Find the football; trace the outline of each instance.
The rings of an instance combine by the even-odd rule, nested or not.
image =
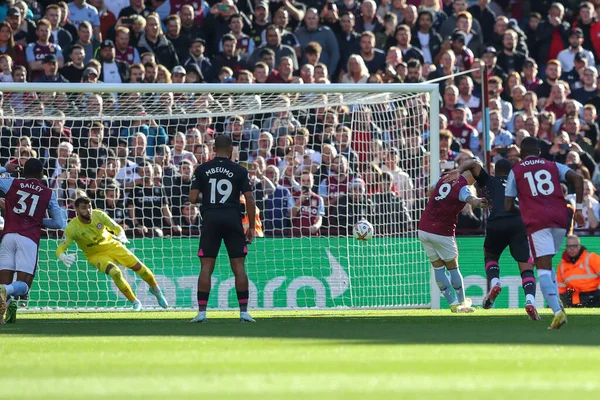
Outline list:
[[[354,238],[361,241],[366,241],[370,240],[373,236],[374,231],[371,223],[366,220],[361,220],[354,225],[354,231],[353,229]]]

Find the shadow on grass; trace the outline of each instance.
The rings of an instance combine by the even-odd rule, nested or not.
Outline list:
[[[525,316],[485,315],[412,316],[408,315],[395,316],[367,317],[273,317],[260,319],[254,324],[242,324],[235,318],[215,318],[204,324],[189,324],[189,318],[160,318],[150,318],[142,317],[133,319],[119,318],[104,319],[87,316],[80,318],[30,317],[20,320],[15,324],[0,326],[0,337],[7,335],[31,335],[49,337],[95,337],[99,336],[116,337],[197,337],[303,339],[309,340],[318,339],[360,344],[503,344],[524,345],[528,344],[579,345],[590,345],[597,346],[600,321],[598,314],[578,314],[569,317],[569,323],[559,331],[547,331],[551,316],[545,315],[543,321],[529,321]]]

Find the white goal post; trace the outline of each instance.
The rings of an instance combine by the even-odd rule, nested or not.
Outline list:
[[[439,178],[439,84],[120,84],[0,83],[2,98],[0,162],[22,163],[32,155],[41,158],[46,166],[47,184],[55,190],[60,202],[73,218],[73,199],[84,193],[125,228],[131,240],[130,249],[154,272],[170,304],[177,309],[196,308],[196,284],[199,271],[198,246],[198,208],[186,201],[193,168],[211,156],[211,138],[218,134],[231,134],[236,146],[234,156],[251,172],[265,235],[250,245],[246,265],[250,281],[250,309],[391,307],[398,308],[439,308],[439,292],[431,276],[431,268],[418,240],[415,227],[426,202],[425,189]],[[87,263],[81,250],[77,250],[78,261],[69,269],[57,261],[54,254],[62,232],[48,232],[40,246],[38,272],[28,302],[28,309],[123,309],[128,304],[109,278]],[[209,308],[237,308],[233,279],[223,245],[214,275]],[[157,306],[145,283],[131,271],[122,270],[146,309]],[[375,236],[366,243],[352,237],[353,223],[364,218],[373,223]],[[292,215],[292,204],[301,205],[297,215]]]

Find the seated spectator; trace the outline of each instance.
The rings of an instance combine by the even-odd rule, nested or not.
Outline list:
[[[145,153],[150,157],[154,157],[155,146],[168,143],[168,136],[163,127],[158,125],[153,119],[142,118],[147,115],[142,108],[137,111],[138,118],[132,120],[130,126],[121,128],[119,135],[125,138],[132,138],[135,134],[139,133],[143,134],[146,140],[146,146]],[[184,146],[185,144],[185,137],[184,139]]]
[[[275,63],[274,67],[277,68],[281,58],[286,56],[291,58],[293,69],[296,70],[299,68],[298,61],[296,57],[296,53],[293,48],[282,43],[282,38],[279,29],[274,25],[269,25],[266,29],[266,43],[258,47],[251,55],[248,61],[248,65],[255,65],[261,58],[260,53],[264,48],[268,48],[274,51],[275,55]]]
[[[384,163],[382,167],[382,172],[391,174],[393,179],[392,184],[392,189],[400,199],[402,199],[407,207],[411,208],[414,198],[413,182],[409,175],[399,166],[400,158],[400,154],[398,148],[390,148],[385,154],[384,159]]]
[[[600,212],[600,204],[595,197],[595,192],[596,190],[593,184],[589,179],[584,179],[584,186],[583,209],[582,211],[585,221],[583,226],[578,226],[577,229],[595,230],[599,226]],[[568,195],[566,199],[575,202],[575,195]]]
[[[318,10],[314,8],[309,8],[306,13],[304,19],[305,25],[299,28],[294,32],[303,50],[309,43],[314,41],[320,44],[323,50],[320,56],[320,61],[327,65],[329,72],[332,73],[336,71],[340,56],[338,43],[334,34],[329,27],[324,26],[320,26]],[[307,62],[306,56],[301,62],[303,64]]]
[[[186,141],[185,134],[181,132],[177,132],[173,138],[173,142],[172,161],[174,165],[180,165],[183,160],[187,160],[193,164],[195,163],[195,159],[192,153],[185,149]]]
[[[179,172],[180,174],[173,177],[171,187],[166,187],[165,190],[170,199],[171,209],[174,217],[177,218],[181,216],[181,209],[184,203],[189,202],[189,194],[194,171],[193,163],[188,160],[182,160],[179,166]]]
[[[497,146],[506,147],[514,143],[515,139],[512,133],[502,128],[502,113],[498,110],[494,110],[490,112],[489,120],[490,118],[490,130],[494,135],[494,140],[492,146],[496,147]]]
[[[502,36],[502,52],[499,53],[497,57],[497,65],[505,72],[509,74],[515,71],[519,73],[523,70],[523,66],[526,60],[527,56],[516,48],[519,42],[517,33],[512,29],[507,29]]]
[[[481,99],[473,95],[473,89],[474,87],[472,78],[468,76],[463,76],[459,78],[459,83],[458,87],[459,91],[459,95],[456,103],[464,104],[468,108],[469,108],[472,114],[475,115],[479,112],[481,112]],[[473,123],[474,125],[480,120],[474,118]]]
[[[222,67],[229,67],[236,75],[238,71],[242,70],[244,66],[243,61],[240,55],[236,53],[237,40],[232,34],[226,34],[221,38],[222,51],[214,56],[211,63],[215,72],[221,71]]]
[[[325,215],[325,207],[323,198],[311,190],[314,185],[314,181],[313,174],[308,171],[304,171],[301,176],[301,191],[296,199],[294,199],[294,204],[291,210],[292,222],[292,232],[293,236],[319,236],[319,232]]]
[[[199,144],[194,147],[194,151],[193,153],[196,160],[195,164],[199,165],[206,162],[210,160],[210,150],[208,145],[206,144]]]
[[[281,163],[281,159],[275,155],[272,154],[272,151],[274,143],[273,135],[268,132],[262,132],[259,137],[258,144],[257,153],[248,161],[253,161],[260,157],[265,161],[267,165],[273,165],[277,166]]]
[[[43,70],[43,75],[38,77],[35,82],[46,83],[69,83],[69,81],[62,76],[62,75],[58,73],[59,66],[57,58],[55,55],[46,55],[42,62]]]
[[[24,66],[27,65],[26,62],[25,51],[23,47],[20,43],[16,42],[13,36],[13,30],[11,26],[8,22],[4,21],[5,22],[0,23],[0,54],[6,55],[12,58],[14,65]],[[11,71],[3,71],[5,74]]]
[[[123,196],[117,182],[111,179],[108,179],[106,184],[102,191],[102,195],[97,197],[95,206],[103,211],[119,225],[124,229],[128,231],[132,229],[132,222],[127,212],[124,202],[122,198]]]
[[[62,175],[64,171],[68,170],[68,161],[72,154],[74,149],[72,144],[68,142],[63,142],[58,145],[57,156],[49,160],[46,166],[47,170],[47,175],[50,177],[49,182],[49,187],[54,189],[58,187],[58,183],[57,181],[58,177]]]
[[[277,100],[277,104],[273,105],[282,110],[274,113],[270,118],[263,122],[262,127],[263,131],[268,131],[276,138],[281,135],[290,133],[296,129],[302,127],[300,123],[289,110],[291,102],[289,97],[285,95],[280,95]]]
[[[538,70],[537,64],[533,58],[527,58],[524,63],[522,72],[523,76],[523,84],[528,91],[534,91],[542,84],[542,80],[537,76]]]
[[[124,62],[131,66],[135,64],[141,63],[140,55],[138,49],[130,45],[130,32],[129,28],[123,26],[119,26],[116,30],[115,37],[115,59],[119,61]]]
[[[597,123],[597,113],[596,109],[593,105],[589,104],[584,107],[583,114],[583,119],[581,124],[581,128],[584,132],[586,138],[590,139],[591,144],[595,147],[597,145],[600,133],[600,129]]]
[[[377,189],[370,197],[372,205],[372,214],[369,218],[374,227],[375,235],[380,236],[387,236],[406,233],[412,229],[411,224],[411,218],[405,203],[399,195],[393,190],[394,180],[392,173],[382,171],[376,178]]]
[[[369,71],[364,62],[363,58],[360,55],[354,54],[349,57],[347,65],[347,73],[343,74],[341,78],[340,83],[367,83],[369,76]]]
[[[464,34],[465,38],[465,44],[475,57],[480,57],[484,49],[484,43],[487,40],[480,34],[472,29],[474,19],[472,14],[468,11],[462,11],[456,15],[457,20],[456,24],[458,30]]]
[[[562,258],[557,267],[556,274],[559,293],[564,304],[569,307],[600,307],[600,264],[600,257],[595,253],[589,251],[581,245],[579,237],[571,234],[567,239],[566,251],[563,253]]]
[[[280,173],[278,168],[274,166],[268,166],[265,172],[265,176],[273,185],[271,189],[267,191],[268,195],[264,205],[263,219],[264,221],[264,231],[267,237],[283,237],[286,228],[291,227],[289,218],[294,204],[294,200],[289,189],[283,186],[279,183],[280,179]]]
[[[178,61],[184,61],[184,57],[187,57],[188,49],[189,51],[190,40],[186,35],[181,33],[181,20],[179,16],[175,14],[171,14],[166,18],[162,18],[165,24],[166,30],[165,36],[172,44],[178,56]]]
[[[85,64],[84,62],[86,55],[84,48],[80,45],[73,45],[70,49],[69,57],[71,61],[66,64],[61,70],[60,68],[60,74],[66,78],[69,82],[76,83],[80,83],[82,79],[84,68],[85,70]]]
[[[565,113],[566,101],[565,88],[563,84],[559,82],[552,87],[549,97],[547,99],[546,104],[543,111],[552,112],[555,116],[558,119],[562,118]]]
[[[165,187],[169,188],[173,185],[172,181],[174,177],[178,175],[178,168],[173,164],[171,149],[166,145],[159,145],[156,149],[154,160],[155,165],[162,167],[163,178],[163,182]],[[195,164],[195,158],[194,161]]]
[[[99,48],[99,59],[102,64],[101,72],[99,78],[102,82],[109,83],[125,83],[129,81],[129,64],[125,62],[116,59],[115,44],[110,40],[105,40]]]
[[[598,92],[597,81],[598,77],[598,73],[597,69],[593,66],[589,66],[584,68],[583,74],[583,86],[572,91],[571,97],[581,103],[585,104],[589,102],[596,96]]]
[[[557,58],[561,65],[563,71],[568,72],[572,71],[575,67],[575,58],[578,54],[583,53],[587,59],[587,65],[591,66],[595,65],[594,54],[589,50],[587,50],[582,47],[584,40],[584,35],[582,29],[577,27],[569,31],[568,40],[569,47],[559,52]]]
[[[255,83],[266,83],[269,78],[270,73],[270,69],[268,65],[266,63],[262,62],[257,62],[254,66],[253,70],[253,74],[255,79]]]
[[[304,53],[306,60],[306,64],[313,66],[313,67],[319,64],[320,58],[322,53],[322,49],[321,45],[317,42],[309,42],[304,49]]]
[[[93,179],[96,177],[96,172],[99,166],[103,164],[108,155],[108,148],[103,144],[105,127],[100,121],[94,121],[89,127],[87,137],[88,137],[87,142],[81,149],[79,153],[83,160],[83,169],[86,176]]]
[[[179,224],[184,232],[187,231],[190,235],[193,232],[199,233],[201,223],[200,212],[199,208],[195,205],[187,202],[183,206]]]
[[[331,174],[322,180],[319,186],[319,194],[323,199],[325,205],[329,207],[335,207],[339,198],[348,191],[348,184],[354,178],[349,174],[348,167],[348,160],[343,155],[337,154],[331,162],[330,169]]]
[[[335,207],[330,209],[329,225],[330,231],[336,232],[340,236],[346,236],[351,232],[354,225],[359,221],[367,218],[372,215],[372,201],[367,197],[366,186],[365,182],[359,178],[355,178],[349,183],[347,192],[341,194]]]
[[[251,155],[255,153],[257,149],[257,145],[260,132],[257,126],[252,123],[252,119],[245,120],[243,116],[235,116],[231,118],[230,117],[227,129],[232,138],[233,145],[238,147],[240,161],[246,161],[250,159]]]
[[[474,127],[467,123],[466,106],[462,104],[456,104],[452,113],[452,122],[448,128],[459,141],[462,147],[475,151],[479,149],[479,143],[478,136],[479,134]]]
[[[540,106],[537,108],[543,108],[547,104],[547,100],[550,95],[553,85],[557,84],[562,74],[562,69],[561,65],[559,61],[555,59],[552,59],[547,62],[546,66],[545,77],[544,81],[536,87],[535,92],[538,97],[538,99]]]
[[[471,69],[472,64],[474,60],[474,56],[472,52],[466,45],[466,36],[464,32],[460,31],[455,31],[451,37],[450,44],[450,48],[453,52],[456,59],[455,64],[455,68],[459,71],[463,71]]]
[[[283,56],[280,61],[277,69],[272,72],[267,80],[267,83],[291,83],[294,77],[293,76],[294,69],[293,68],[293,62],[291,58],[287,56]],[[262,49],[263,52],[271,49]],[[274,68],[271,65],[270,68]]]
[[[174,223],[171,212],[170,204],[164,189],[155,185],[154,179],[153,165],[148,162],[144,162],[139,169],[139,173],[141,178],[140,182],[132,188],[127,196],[126,205],[133,220],[136,235],[147,235],[161,237],[165,234],[162,228],[170,229],[175,233],[181,233],[181,228]]]
[[[58,191],[57,196],[58,201],[62,206],[66,206],[67,202],[67,199],[73,198],[78,190],[82,190],[85,192],[90,186],[91,180],[82,174],[81,161],[77,154],[72,154],[68,160],[65,169],[56,179]]]
[[[119,185],[116,179],[121,168],[121,163],[112,149],[109,153],[107,157],[95,172],[95,178],[91,180],[90,187],[90,191],[96,191],[96,198],[101,197],[100,192],[113,183],[119,186]]]
[[[158,62],[171,70],[174,66],[179,65],[179,61],[176,50],[171,42],[167,39],[162,30],[160,18],[155,12],[146,17],[147,22],[144,33],[140,38],[137,44],[138,49],[141,53],[148,51],[154,54]]]

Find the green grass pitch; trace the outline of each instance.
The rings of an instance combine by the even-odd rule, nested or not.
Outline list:
[[[257,324],[239,324],[235,312],[210,312],[208,324],[189,324],[194,312],[178,312],[47,314],[20,314],[16,324],[0,326],[1,396],[8,399],[236,399],[445,399],[594,399],[600,392],[600,310],[569,310],[569,324],[558,331],[547,331],[551,316],[547,310],[542,311],[542,322],[528,321],[523,310],[477,310],[476,314],[454,315],[446,311],[414,310],[370,310],[366,311],[343,311],[253,312]]]

